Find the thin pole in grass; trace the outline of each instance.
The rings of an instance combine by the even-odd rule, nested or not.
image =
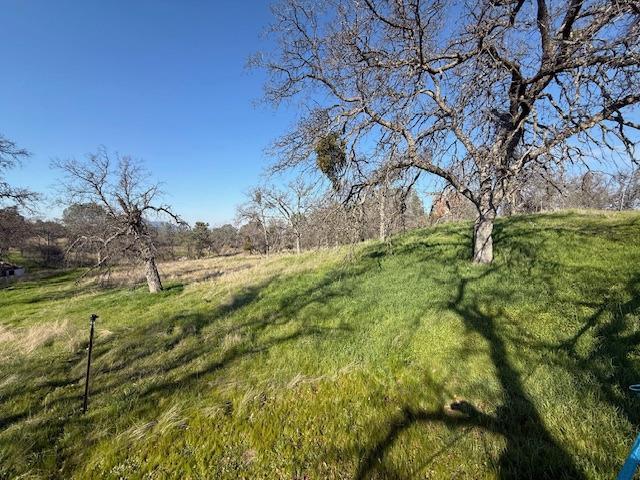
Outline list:
[[[89,384],[90,370],[92,349],[93,345],[94,327],[95,321],[99,316],[93,313],[90,318],[90,333],[89,342],[88,357],[86,375],[85,389],[84,394],[83,409],[82,414],[86,413],[87,409],[88,402]]]

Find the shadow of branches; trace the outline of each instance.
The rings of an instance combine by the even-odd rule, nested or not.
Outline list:
[[[461,318],[467,331],[478,334],[487,342],[490,357],[504,398],[493,414],[487,414],[465,401],[456,401],[447,406],[443,385],[426,384],[431,395],[435,395],[444,408],[429,410],[417,408],[410,403],[400,406],[402,412],[380,427],[384,434],[365,451],[354,478],[413,478],[471,429],[495,433],[503,437],[506,443],[495,466],[499,479],[528,478],[586,478],[571,454],[548,430],[525,386],[525,382],[541,362],[554,362],[556,366],[570,373],[578,386],[583,378],[593,379],[606,402],[623,413],[632,424],[638,425],[640,416],[632,398],[624,392],[629,384],[638,382],[640,372],[633,356],[639,353],[640,331],[632,325],[632,318],[637,320],[640,307],[640,278],[638,274],[627,282],[623,289],[630,300],[622,302],[609,297],[608,286],[602,281],[610,272],[588,265],[569,264],[548,246],[559,238],[582,238],[595,236],[622,244],[631,241],[630,227],[637,223],[637,219],[606,226],[590,222],[575,223],[575,214],[567,214],[567,225],[537,226],[533,236],[530,217],[516,217],[500,222],[495,229],[495,243],[498,259],[492,266],[469,274],[453,267],[457,284],[450,284],[456,295],[442,306]],[[489,276],[499,277],[506,270],[529,279],[541,295],[564,302],[557,292],[567,273],[570,278],[584,278],[592,281],[572,286],[581,292],[580,298],[594,298],[593,302],[583,303],[567,298],[567,310],[585,306],[593,311],[568,339],[557,342],[541,341],[516,324],[504,329],[506,314],[501,308],[517,291],[504,282],[493,282],[491,289],[482,284],[476,290],[469,287]],[[411,472],[394,470],[392,462],[382,460],[403,433],[417,424],[446,426],[456,433]],[[418,254],[421,262],[430,262],[444,245],[427,237],[422,242],[410,242],[408,247],[390,248],[389,253]],[[586,353],[580,352],[576,345],[588,331],[599,343]],[[444,242],[455,247],[453,261],[471,247],[462,243]],[[520,345],[527,353],[509,351],[508,345]],[[513,363],[516,358],[526,365],[525,372],[520,371]],[[442,282],[451,283],[449,274],[441,274]],[[460,348],[460,354],[471,353],[468,347]],[[457,410],[460,415],[451,415],[451,410]]]
[[[403,307],[393,318],[415,332],[421,327],[421,308],[431,308],[459,319],[466,336],[455,351],[461,364],[483,354],[491,367],[485,375],[497,381],[499,401],[492,410],[465,400],[454,400],[444,384],[427,379],[423,389],[438,402],[439,407],[425,410],[409,399],[400,399],[390,415],[380,423],[373,438],[358,440],[355,478],[417,478],[430,466],[446,458],[448,451],[468,435],[483,432],[498,436],[504,443],[491,466],[500,478],[584,478],[580,463],[545,423],[545,417],[529,388],[528,378],[542,362],[551,362],[575,379],[576,388],[591,391],[580,379],[587,378],[595,385],[603,401],[620,411],[635,426],[640,420],[631,398],[624,393],[627,385],[638,381],[637,360],[640,332],[634,325],[640,308],[640,275],[621,278],[625,297],[609,297],[606,267],[567,261],[552,252],[558,238],[577,236],[608,236],[614,242],[630,241],[623,223],[605,231],[596,225],[537,226],[533,237],[526,216],[499,223],[496,229],[497,260],[493,266],[476,268],[467,263],[471,240],[465,225],[444,226],[436,232],[403,236],[388,243],[367,246],[348,267],[341,266],[319,275],[273,278],[240,289],[224,303],[212,306],[203,300],[196,308],[187,307],[157,320],[117,332],[96,342],[93,382],[89,416],[79,416],[85,355],[83,348],[63,358],[38,357],[30,360],[29,369],[48,372],[47,378],[3,390],[1,401],[28,399],[15,402],[20,408],[0,411],[0,428],[5,430],[0,442],[0,462],[19,461],[11,457],[13,444],[21,444],[35,466],[53,459],[62,476],[82,461],[82,454],[63,447],[66,436],[84,437],[89,448],[93,445],[92,426],[114,424],[112,430],[125,430],[134,421],[146,422],[158,415],[158,403],[186,391],[190,397],[216,388],[233,366],[262,355],[267,356],[278,347],[315,338],[326,340],[351,338],[353,325],[322,322],[337,316],[344,304],[336,300],[357,296],[363,276],[387,275],[388,260],[394,257],[394,268],[413,268],[415,282],[430,278],[426,285],[442,284],[439,296],[409,311],[398,296],[392,308]],[[565,329],[545,339],[510,320],[506,306],[531,293],[559,304],[565,302],[567,309],[583,309],[592,312],[567,324]],[[414,425],[443,427],[451,434],[420,460],[401,470],[383,458]],[[583,279],[570,287],[574,297],[563,295],[560,288],[566,278]],[[530,284],[522,288],[509,283],[513,276],[527,279]],[[580,348],[586,338],[595,339],[592,348]],[[127,409],[126,418],[120,419],[114,406]],[[311,307],[320,309],[322,315],[304,314]],[[402,334],[402,342],[412,343],[411,332]],[[339,452],[346,458],[353,459],[353,450]],[[388,285],[378,282],[383,289],[374,293],[382,297]]]
[[[46,460],[46,453],[71,430],[87,436],[87,447],[92,446],[91,425],[110,423],[121,430],[130,426],[132,419],[147,421],[158,414],[158,402],[174,394],[208,389],[214,377],[231,364],[265,353],[279,345],[296,342],[308,337],[330,338],[351,333],[348,325],[324,326],[319,318],[298,315],[305,307],[321,305],[329,315],[331,299],[349,295],[357,277],[375,266],[375,260],[366,260],[357,264],[337,267],[322,275],[298,274],[290,278],[273,276],[259,283],[242,288],[221,304],[208,309],[204,302],[197,311],[184,312],[96,339],[92,364],[92,384],[88,415],[80,415],[86,351],[82,348],[65,358],[57,358],[54,364],[46,357],[30,359],[30,369],[46,373],[47,381],[40,381],[3,391],[2,401],[13,400],[24,407],[19,411],[3,412],[0,416],[0,424],[5,431],[0,440],[0,450],[4,449],[11,457],[12,448],[22,444],[27,454],[36,464]],[[73,465],[80,463],[81,452],[58,450],[55,456],[62,474],[72,471]],[[114,399],[128,408],[125,421],[113,416]],[[15,462],[18,458],[5,458],[0,454],[0,461]],[[261,309],[261,302],[270,302]],[[242,314],[229,321],[241,310]],[[302,281],[294,281],[301,275]]]
[[[500,312],[488,314],[481,303],[492,303],[489,296],[481,302],[472,294],[467,293],[470,283],[497,272],[498,267],[493,267],[474,277],[461,278],[456,291],[456,295],[447,306],[460,317],[468,330],[480,334],[488,343],[490,356],[503,392],[503,401],[492,416],[484,413],[466,401],[456,401],[442,409],[429,411],[403,406],[401,416],[390,421],[385,436],[369,450],[360,464],[355,479],[368,478],[374,474],[382,478],[413,478],[405,472],[396,472],[388,465],[378,462],[402,433],[416,423],[436,423],[459,430],[450,443],[465,434],[469,428],[481,429],[502,435],[507,442],[496,467],[500,479],[536,478],[545,479],[574,479],[583,478],[583,474],[576,466],[570,454],[553,437],[545,427],[544,422],[526,391],[520,374],[512,364],[504,341],[495,323]],[[446,451],[447,443],[418,466],[421,470]],[[444,399],[442,387],[436,384],[434,394]]]

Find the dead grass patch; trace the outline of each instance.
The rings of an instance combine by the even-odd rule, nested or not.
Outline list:
[[[81,341],[77,336],[73,334],[69,321],[65,319],[60,321],[41,323],[22,328],[12,329],[8,327],[0,325],[0,345],[2,345],[4,355],[11,356],[17,353],[30,355],[39,348],[43,346],[50,345],[55,341],[63,340],[68,350],[72,351],[78,348]]]

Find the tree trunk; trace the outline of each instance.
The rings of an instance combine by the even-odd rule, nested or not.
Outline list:
[[[269,257],[270,249],[268,232],[265,219],[262,216],[261,222],[263,233],[265,245],[265,253],[266,257]]]
[[[515,214],[517,210],[516,190],[514,189],[506,193],[503,203],[503,211],[505,216],[511,216]]]
[[[146,261],[146,268],[145,272],[146,278],[148,284],[149,292],[155,293],[163,289],[160,278],[155,261],[154,257],[149,257]]]
[[[300,235],[297,231],[295,237],[295,243],[296,253],[299,254],[301,253],[301,240]]]
[[[633,169],[629,180],[625,185],[624,179],[622,180],[620,200],[619,201],[619,206],[618,210],[621,211],[624,209],[625,199],[627,191],[627,190],[630,186],[632,181],[633,181]]]
[[[359,241],[361,242],[365,241],[366,237],[365,228],[365,224],[364,219],[365,213],[363,205],[360,205],[358,209],[357,217],[358,229],[358,233]]]
[[[474,226],[473,245],[473,262],[477,264],[490,264],[493,260],[493,240],[492,235],[496,213],[494,207],[486,210],[482,209],[479,214]]]
[[[386,241],[386,187],[380,192],[379,205],[379,237],[380,241]]]

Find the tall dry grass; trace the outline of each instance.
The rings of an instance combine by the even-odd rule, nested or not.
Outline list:
[[[62,341],[67,349],[70,351],[77,349],[81,341],[78,336],[75,328],[72,328],[69,321],[67,319],[35,324],[27,327],[18,327],[14,328],[0,324],[0,355],[7,356],[18,354],[29,355],[41,347],[50,345],[55,341]]]
[[[207,282],[223,284],[230,288],[236,287],[240,284],[249,284],[262,281],[275,276],[293,274],[312,269],[325,265],[327,261],[349,258],[349,252],[355,247],[340,247],[304,253],[300,255],[289,253],[283,253],[273,254],[268,257],[244,254],[197,259],[162,262],[158,264],[158,269],[163,282],[177,282],[186,285]],[[97,281],[105,285],[117,287],[131,287],[146,283],[143,265],[115,266],[109,273],[96,274],[87,278],[86,282],[93,283]]]

